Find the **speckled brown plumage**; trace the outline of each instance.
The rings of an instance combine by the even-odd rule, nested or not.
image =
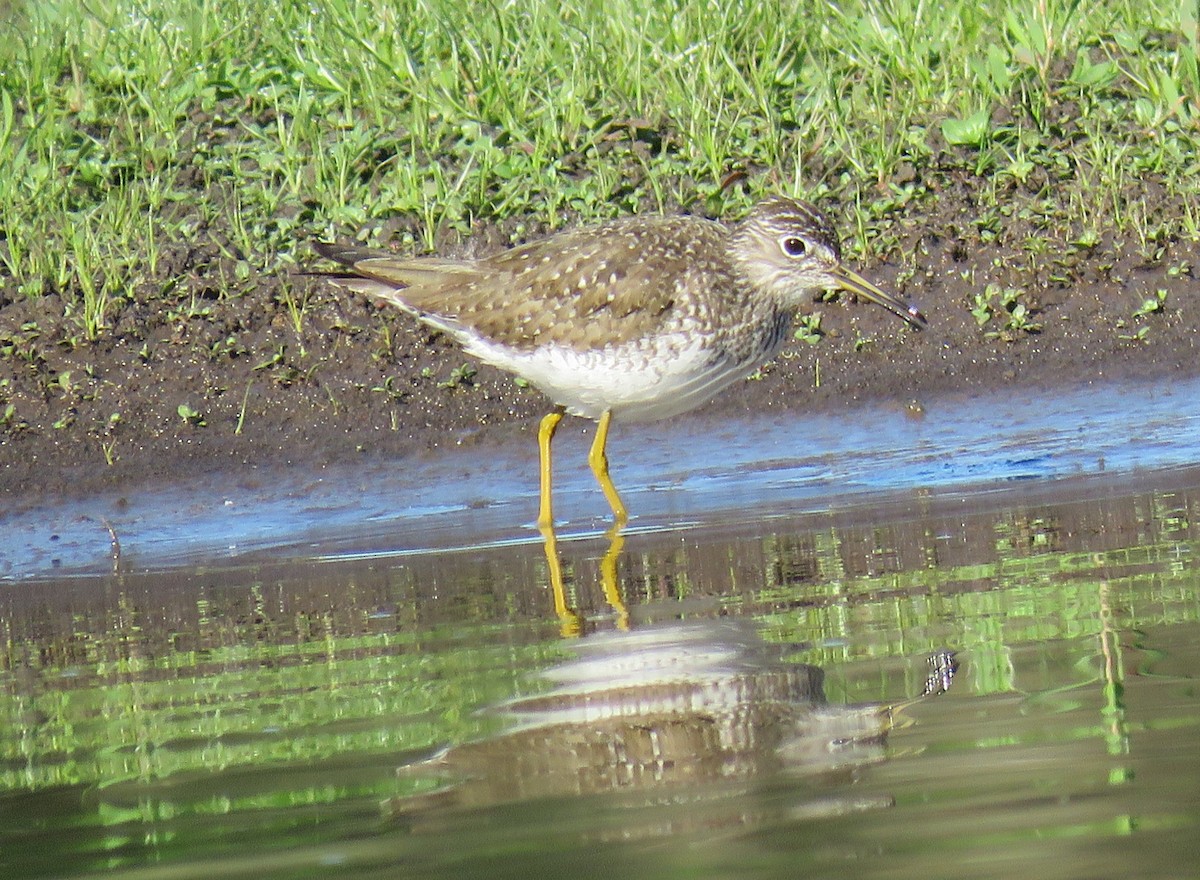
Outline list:
[[[475,261],[451,261],[438,258],[399,258],[358,248],[316,244],[319,253],[350,268],[352,274],[336,280],[412,312],[436,326],[450,325],[517,350],[528,351],[543,345],[558,345],[580,351],[624,344],[676,328],[687,317],[716,333],[795,311],[795,304],[782,302],[768,289],[758,288],[739,266],[733,249],[745,244],[747,230],[758,231],[760,224],[785,218],[804,224],[804,231],[836,261],[840,259],[836,235],[829,223],[810,207],[784,198],[762,202],[744,223],[731,227],[696,217],[639,216],[559,234]]]
[[[431,258],[397,259],[366,251],[317,247],[323,254],[350,267],[357,274],[393,287],[394,293],[373,288],[366,291],[424,316],[451,321],[504,345],[527,351],[543,344],[558,344],[579,350],[619,344],[653,334],[683,313],[701,306],[697,295],[710,290],[724,292],[716,306],[722,312],[738,307],[739,292],[728,266],[705,255],[723,253],[728,232],[717,223],[688,217],[628,218],[599,227],[566,232],[473,262],[453,262]]]

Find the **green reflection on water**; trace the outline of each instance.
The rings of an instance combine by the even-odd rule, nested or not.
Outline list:
[[[441,790],[443,779],[395,771],[447,745],[497,736],[506,721],[481,709],[547,688],[536,673],[573,653],[552,616],[540,548],[530,545],[438,557],[317,565],[299,564],[148,574],[6,586],[0,625],[0,799],[30,807],[28,824],[14,823],[8,834],[29,836],[28,847],[9,845],[0,861],[33,874],[133,865],[216,846],[223,850],[342,839],[365,821],[383,823],[377,804]],[[1143,732],[1195,728],[1195,707],[1131,720],[1126,687],[1132,668],[1140,678],[1180,674],[1150,634],[1200,621],[1198,491],[1172,491],[949,512],[917,500],[901,515],[866,523],[830,516],[679,535],[632,535],[619,562],[620,585],[636,626],[649,619],[729,616],[756,620],[766,641],[784,646],[788,661],[823,668],[825,696],[834,704],[895,701],[921,692],[929,652],[950,647],[966,660],[956,688],[981,700],[1016,697],[1007,710],[1027,718],[1070,718],[1069,725],[981,725],[964,732],[961,748],[975,752],[1096,741],[1115,763],[1096,769],[1099,785],[1128,786],[1135,777],[1133,739]],[[572,601],[600,630],[613,626],[599,587],[602,540],[564,542],[564,568]],[[40,851],[35,829],[87,829],[79,860]],[[1127,834],[1135,819],[1109,816],[1055,826],[1050,836]],[[1010,835],[975,836],[963,846],[1009,846],[1031,833],[1022,825]]]

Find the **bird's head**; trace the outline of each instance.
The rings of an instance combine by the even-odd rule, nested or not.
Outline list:
[[[843,265],[837,233],[827,219],[809,204],[783,197],[773,197],[759,202],[747,217],[736,226],[731,237],[731,256],[759,289],[771,292],[791,308],[798,308],[816,292],[833,289],[844,289],[881,306],[917,328],[923,328],[927,322],[918,310],[884,291]]]

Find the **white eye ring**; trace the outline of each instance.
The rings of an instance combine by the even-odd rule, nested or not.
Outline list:
[[[808,244],[804,239],[797,236],[789,236],[781,241],[781,248],[784,254],[790,257],[802,257],[806,255],[808,251]]]

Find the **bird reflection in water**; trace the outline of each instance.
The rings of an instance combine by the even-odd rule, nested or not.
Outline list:
[[[493,707],[508,723],[502,734],[450,747],[429,760],[402,768],[401,773],[437,774],[447,783],[435,792],[389,800],[387,812],[419,827],[421,820],[493,805],[565,797],[618,797],[624,808],[686,802],[708,805],[669,822],[675,832],[692,817],[703,825],[753,822],[746,799],[783,779],[809,793],[806,798],[788,798],[787,816],[832,815],[891,806],[890,796],[846,793],[862,769],[885,758],[885,742],[898,709],[946,690],[957,667],[950,652],[935,654],[924,694],[899,705],[829,705],[824,697],[822,669],[783,659],[796,646],[766,644],[749,621],[724,620],[649,626],[628,631],[593,634],[571,644],[577,657],[540,673],[545,691]],[[658,824],[640,822],[636,833],[649,835]]]

